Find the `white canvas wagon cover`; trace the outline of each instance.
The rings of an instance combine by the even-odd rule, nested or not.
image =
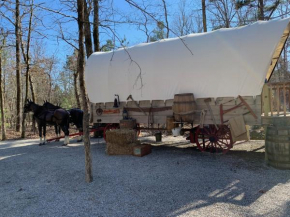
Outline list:
[[[124,101],[131,94],[135,100],[164,100],[173,98],[174,94],[187,93],[194,93],[195,98],[210,97],[224,97],[251,96],[260,95],[265,79],[270,77],[289,34],[290,24],[290,18],[270,21],[260,21],[250,25],[236,28],[218,30],[206,33],[192,34],[179,38],[165,39],[157,42],[140,44],[132,47],[111,52],[95,52],[88,59],[85,72],[87,90],[90,101],[95,103],[113,101],[115,94],[120,95],[120,101]]]

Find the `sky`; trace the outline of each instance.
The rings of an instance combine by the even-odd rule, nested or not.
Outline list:
[[[65,38],[71,43],[77,46],[78,28],[76,20],[69,18],[65,18],[52,12],[47,11],[37,7],[36,11],[37,21],[37,32],[33,36],[33,41],[40,41],[44,51],[49,56],[54,55],[59,59],[60,65],[64,63],[67,55],[71,55],[74,49],[73,47],[60,38],[60,22]],[[105,13],[111,13],[106,19],[117,19],[122,15],[126,15],[128,19],[132,19],[136,20],[137,9],[130,7],[128,3],[123,0],[102,0],[102,2],[108,2],[102,6],[101,17],[103,17]],[[122,24],[116,24],[115,26],[111,26],[120,38],[126,38],[129,47],[146,41],[146,35],[134,25]],[[71,3],[64,5],[65,0],[52,0],[48,1],[42,0],[34,0],[36,4],[41,4],[42,7],[51,9],[55,11],[60,11],[64,14],[76,17],[76,12],[71,12],[68,8],[73,5]],[[169,25],[173,28],[173,23],[176,18],[180,0],[166,0],[169,17]],[[201,7],[200,0],[186,0],[188,5],[188,11],[193,11],[193,13],[200,13]],[[106,31],[101,27],[100,34],[101,44],[105,44],[106,40],[112,38],[111,32]],[[162,8],[155,5],[149,9],[157,14],[162,14]],[[2,18],[1,22],[3,26],[12,26]],[[150,0],[156,4],[161,4],[162,0]],[[151,30],[156,27],[156,22],[154,22],[150,25]],[[163,19],[156,15],[157,20]],[[134,0],[140,4],[141,0]],[[10,27],[12,34],[14,27]],[[208,24],[209,30],[211,29],[209,22]],[[169,37],[175,37],[172,33]],[[142,17],[139,12],[138,16]],[[4,10],[1,7],[0,10]]]
[[[46,11],[47,15],[43,15],[43,19],[42,21],[45,25],[47,27],[42,30],[48,33],[48,38],[44,38],[43,40],[48,53],[57,55],[62,61],[66,59],[66,55],[73,53],[73,47],[69,45],[61,39],[57,37],[59,34],[59,27],[55,21],[51,18],[56,16],[51,13],[47,13]],[[121,24],[117,24],[113,27],[119,38],[126,38],[129,47],[141,43],[146,42],[146,35],[142,31],[138,30],[136,25]],[[111,0],[112,4],[108,3],[107,7],[113,7],[113,10],[117,10],[126,15],[132,18],[136,15],[131,11],[136,11],[136,9],[131,7],[123,0]],[[66,37],[77,38],[77,21],[71,21],[63,24],[63,30]],[[170,24],[174,18],[174,12],[178,7],[177,0],[165,0],[168,5],[169,20]],[[59,0],[47,1],[41,1],[37,1],[45,4],[43,5],[48,8],[52,8],[55,10],[60,10],[62,6]],[[111,38],[102,28],[100,37],[102,45],[107,41],[106,40]],[[76,14],[63,9],[62,12],[76,17]],[[107,17],[110,19],[118,19],[118,14]],[[156,23],[152,24],[151,29],[155,28]],[[198,0],[194,0],[193,2],[199,2]],[[105,12],[108,13],[111,8]],[[192,0],[188,0],[189,3]],[[64,20],[67,21],[66,17]],[[43,14],[43,10],[41,13]]]

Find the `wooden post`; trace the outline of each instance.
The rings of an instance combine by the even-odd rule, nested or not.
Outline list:
[[[279,100],[280,96],[280,88],[277,84],[276,91],[276,96],[277,100],[276,98],[277,102],[277,114],[279,117],[280,107],[280,98]]]
[[[269,86],[266,84],[264,84],[262,92],[262,103],[263,107],[262,112],[264,112],[264,116],[267,116],[265,117],[269,116],[270,108],[270,99],[271,101],[269,90]]]
[[[284,82],[283,87],[283,102],[284,116],[286,116],[286,87]]]
[[[270,105],[271,112],[271,116],[273,116],[273,105],[274,107],[273,102],[273,90],[271,85],[270,90],[270,99],[271,107]]]

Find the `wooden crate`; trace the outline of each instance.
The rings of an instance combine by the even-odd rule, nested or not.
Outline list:
[[[147,155],[151,153],[151,145],[147,144],[141,144],[143,145],[138,145],[133,147],[133,155],[136,156],[141,157]]]

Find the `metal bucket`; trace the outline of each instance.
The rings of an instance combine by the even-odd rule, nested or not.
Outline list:
[[[156,132],[158,133],[155,133],[156,142],[161,142],[162,140],[162,133],[160,132]]]
[[[177,128],[172,129],[172,135],[175,137],[180,135],[181,127],[177,127]]]

